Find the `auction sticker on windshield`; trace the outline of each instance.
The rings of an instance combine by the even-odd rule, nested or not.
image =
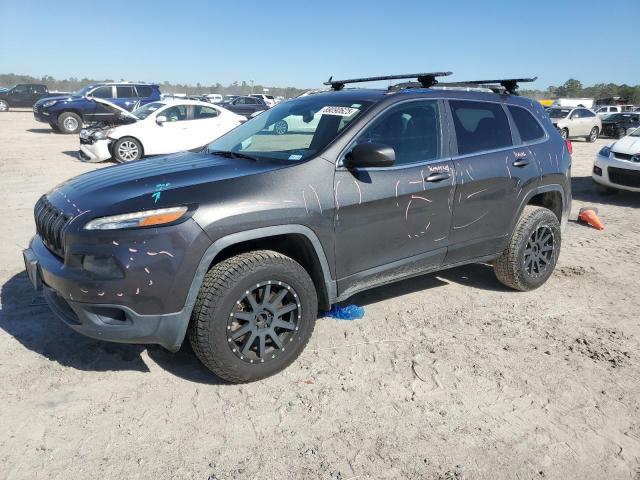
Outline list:
[[[340,116],[347,117],[352,115],[358,111],[358,109],[349,107],[339,106],[324,106],[318,113],[321,115],[335,115]]]

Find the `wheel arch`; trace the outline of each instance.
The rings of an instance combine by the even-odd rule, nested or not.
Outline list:
[[[512,220],[509,232],[513,232],[514,228],[524,209],[528,205],[540,206],[551,210],[557,217],[561,225],[563,231],[567,223],[570,206],[570,196],[565,195],[565,190],[561,184],[548,184],[536,187],[530,190],[522,199],[518,209]]]

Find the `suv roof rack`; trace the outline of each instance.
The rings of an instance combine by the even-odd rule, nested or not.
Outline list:
[[[436,77],[450,76],[453,72],[430,72],[428,73],[422,73],[406,74],[382,76],[340,80],[334,80],[331,76],[328,81],[323,83],[326,85],[330,85],[333,90],[338,91],[343,89],[346,84],[367,82],[388,80],[407,79],[417,79],[421,87],[428,88],[438,83]]]
[[[517,95],[516,91],[519,87],[519,83],[527,83],[536,81],[538,77],[522,78],[499,79],[491,80],[477,80],[453,82],[440,84],[443,86],[447,86],[460,87],[473,85],[483,88],[488,88],[497,93],[501,92],[501,87],[506,93],[510,94]]]

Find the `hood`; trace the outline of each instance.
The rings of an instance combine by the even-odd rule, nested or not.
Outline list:
[[[615,152],[633,155],[640,153],[640,137],[626,136],[613,144],[612,149]]]
[[[62,183],[47,194],[49,200],[66,213],[75,216],[88,210],[94,212],[97,216],[188,204],[197,204],[202,197],[210,198],[216,189],[212,184],[226,180],[284,168],[286,164],[222,157],[206,153],[185,152],[169,156],[155,157],[88,172]],[[158,190],[162,192],[158,199],[153,196]]]
[[[134,120],[138,121],[140,119],[128,111],[122,108],[115,104],[104,99],[92,97],[93,96],[87,96],[86,99],[102,104],[106,109],[112,113],[122,115]]]

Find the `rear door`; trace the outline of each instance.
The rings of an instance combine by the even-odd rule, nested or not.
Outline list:
[[[462,100],[450,100],[448,104],[450,108],[451,125],[454,132],[453,159],[456,176],[456,188],[453,204],[453,215],[449,250],[445,263],[455,263],[479,258],[496,253],[509,231],[511,222],[519,207],[518,198],[525,185],[538,181],[538,170],[528,147],[519,145],[519,137],[511,132],[508,115],[502,103]]]
[[[335,178],[334,191],[336,208],[335,223],[336,240],[335,244],[339,294],[350,293],[361,288],[437,267],[443,262],[449,240],[450,210],[454,188],[455,175],[443,137],[442,101],[421,99],[402,102],[391,107],[382,113],[356,137],[347,152],[357,144],[370,142],[393,147],[397,160],[392,167],[350,170],[338,165]]]

